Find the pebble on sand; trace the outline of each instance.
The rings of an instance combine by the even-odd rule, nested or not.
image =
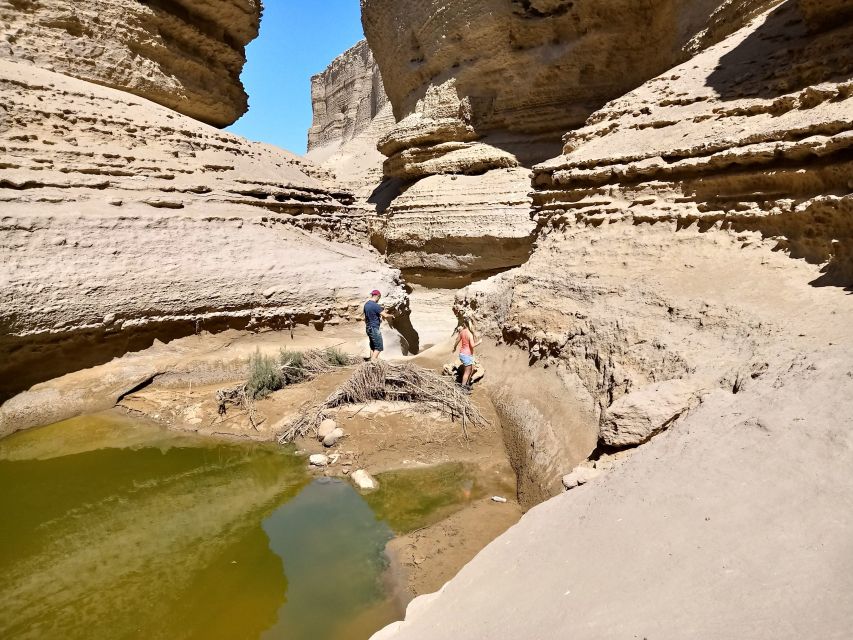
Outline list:
[[[594,468],[582,466],[578,466],[569,474],[562,477],[562,482],[566,490],[569,490],[581,485],[585,484],[593,480],[603,474],[603,470]]]

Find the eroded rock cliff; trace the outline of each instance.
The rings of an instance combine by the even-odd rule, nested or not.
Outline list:
[[[366,249],[328,242],[322,236],[346,237],[349,195],[330,184],[327,173],[285,151],[241,139],[133,95],[22,64],[0,60],[0,88],[5,102],[0,130],[3,163],[0,172],[0,239],[3,255],[0,324],[0,396],[6,396],[33,383],[149,345],[151,340],[231,327],[288,326],[298,323],[321,324],[356,317],[358,303],[372,287],[399,294],[394,271],[384,266]]]
[[[352,140],[367,128],[388,102],[384,89],[380,73],[367,42],[362,41],[334,60],[326,70],[311,78],[311,91],[313,111],[313,123],[308,135],[308,152],[314,151],[327,146],[339,147]]]
[[[674,222],[678,225],[758,232],[778,249],[825,267],[821,282],[847,284],[853,281],[853,161],[850,156],[853,145],[853,59],[846,44],[853,34],[849,13],[832,12],[832,21],[815,12],[813,3],[786,2],[763,18],[754,28],[745,30],[610,104],[590,118],[588,125],[566,136],[564,155],[535,168],[535,207],[541,226],[626,222]]]
[[[518,202],[515,195],[527,188],[526,172],[505,170],[529,166],[558,154],[563,133],[580,125],[597,108],[685,58],[694,50],[722,37],[771,0],[728,2],[716,0],[685,4],[666,0],[650,3],[554,1],[544,2],[480,0],[473,2],[434,0],[414,3],[385,0],[362,0],[364,30],[379,64],[398,123],[378,144],[386,159],[385,175],[408,184],[435,175],[466,174],[483,183],[475,190],[488,195],[473,209],[469,200],[455,200],[449,183],[433,210],[438,211],[423,230],[420,245],[434,246],[444,241],[474,249],[457,258],[453,251],[419,251],[419,266],[426,269],[481,270],[518,265],[528,253],[516,248],[531,244],[534,227],[526,213],[526,202]],[[406,236],[413,223],[406,202],[391,201],[388,211],[388,241]],[[498,243],[488,234],[476,248],[479,226],[491,227],[499,223],[508,246],[489,256]],[[401,266],[411,263],[415,245],[408,246],[404,261],[391,249],[388,260]],[[501,222],[491,220],[497,211]],[[440,190],[429,189],[435,198]]]
[[[586,126],[567,135],[564,155],[535,167],[533,201],[538,230],[536,250],[527,265],[471,289],[461,301],[489,319],[499,340],[522,347],[535,362],[555,359],[594,402],[595,427],[613,427],[613,405],[627,394],[657,398],[654,385],[677,380],[684,413],[706,389],[738,388],[743,381],[762,374],[785,340],[809,334],[808,325],[789,317],[792,309],[818,307],[815,324],[827,323],[820,286],[853,284],[853,187],[850,155],[853,59],[843,44],[850,37],[853,23],[840,13],[833,22],[814,21],[812,12],[790,0],[719,43],[594,113]],[[610,432],[603,444],[631,441],[631,435]],[[559,486],[556,472],[541,485],[555,491]]]
[[[376,212],[377,204],[370,202],[383,179],[382,164],[384,158],[377,148],[378,141],[385,136],[396,123],[384,89],[380,72],[366,41],[361,41],[332,62],[324,72],[312,78],[313,125],[308,134],[308,158],[333,172],[338,182],[355,194],[355,204],[364,214]]]
[[[853,120],[850,4],[787,0],[709,48],[592,114],[586,126],[567,135],[563,156],[535,167],[534,213],[538,226],[536,248],[526,265],[470,287],[456,298],[460,308],[474,313],[493,341],[517,348],[532,371],[490,380],[503,420],[522,441],[512,448],[529,496],[559,493],[559,461],[569,473],[579,455],[554,436],[568,425],[548,410],[565,395],[589,417],[588,423],[568,427],[598,435],[600,448],[638,446],[630,460],[609,474],[531,510],[519,524],[483,552],[439,593],[413,602],[405,621],[375,636],[384,639],[512,637],[563,638],[680,637],[715,638],[721,635],[794,638],[812,635],[843,636],[853,619],[851,604],[825,596],[851,590],[849,567],[853,521],[849,514],[853,377],[853,300],[849,294],[851,232],[850,127]],[[524,385],[547,374],[551,385]],[[545,458],[541,442],[557,445]]]
[[[130,92],[207,123],[221,127],[231,124],[247,110],[248,102],[240,78],[245,59],[244,48],[258,33],[261,10],[261,0],[90,0],[84,3],[71,0],[1,0],[0,5],[0,57],[27,63],[81,79]]]

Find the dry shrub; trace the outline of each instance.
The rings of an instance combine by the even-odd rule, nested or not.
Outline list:
[[[257,429],[258,422],[254,402],[264,398],[288,385],[302,382],[343,367],[354,365],[358,359],[333,347],[323,349],[316,349],[303,352],[297,351],[281,350],[278,359],[255,352],[249,362],[249,378],[245,384],[217,391],[220,415],[225,415],[228,405],[236,406],[246,411],[253,428]]]
[[[288,425],[288,429],[279,436],[279,443],[287,443],[316,430],[321,422],[328,417],[327,410],[349,404],[365,404],[375,400],[398,401],[422,404],[450,415],[453,420],[460,420],[464,436],[468,439],[468,425],[483,426],[488,423],[468,396],[458,387],[439,374],[410,363],[388,363],[381,360],[363,364],[354,371],[353,375],[322,403],[308,411]]]

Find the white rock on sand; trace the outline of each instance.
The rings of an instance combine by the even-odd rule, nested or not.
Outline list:
[[[366,470],[360,469],[351,474],[351,478],[354,484],[361,490],[374,490],[378,488],[378,483]]]
[[[562,478],[562,483],[567,491],[576,487],[587,483],[602,475],[604,471],[597,468],[582,466],[578,466],[573,471]]]
[[[340,439],[344,437],[345,433],[341,428],[337,428],[323,438],[323,445],[326,447],[331,447],[337,444]]]
[[[329,435],[334,432],[337,427],[337,425],[335,421],[331,419],[323,420],[318,428],[318,439],[322,441]]]
[[[323,454],[314,454],[309,457],[309,465],[317,467],[324,467],[328,466],[330,461],[329,457]]]

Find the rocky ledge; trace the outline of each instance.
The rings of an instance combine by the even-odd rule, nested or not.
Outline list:
[[[231,124],[247,110],[249,102],[239,77],[245,61],[245,47],[258,33],[261,11],[261,0],[90,0],[83,3],[73,0],[0,0],[0,56],[81,79],[130,92],[207,123],[220,127]]]
[[[468,273],[520,265],[529,254],[534,228],[527,213],[529,183],[526,168],[559,154],[564,132],[581,125],[595,109],[689,56],[691,50],[723,37],[757,10],[770,4],[769,0],[738,1],[736,12],[728,1],[705,2],[698,6],[662,0],[641,6],[557,0],[543,2],[480,0],[475,2],[362,0],[363,20],[366,35],[380,68],[397,123],[379,142],[386,178],[401,183],[399,198],[391,197],[385,210],[388,261],[397,266]],[[473,199],[446,179],[426,181],[431,176],[466,175],[465,185],[480,197]],[[425,203],[417,217],[412,215],[412,200]],[[406,238],[402,254],[395,249]]]
[[[563,156],[535,167],[534,204],[539,223],[543,227],[608,224],[622,220],[644,223],[674,222],[680,227],[696,224],[700,229],[720,228],[740,232],[755,231],[775,248],[824,267],[820,283],[849,285],[853,280],[853,188],[849,179],[853,168],[853,124],[850,117],[853,106],[853,58],[844,45],[853,35],[850,13],[836,13],[832,23],[820,18],[812,3],[785,2],[751,26],[606,106],[589,119],[588,125],[567,135]]]

